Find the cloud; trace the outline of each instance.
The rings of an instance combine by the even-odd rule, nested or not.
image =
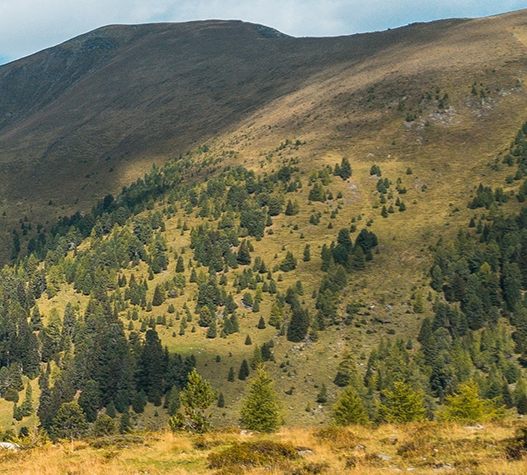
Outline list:
[[[479,0],[399,0],[395,1],[383,0],[324,0],[214,0],[104,0],[94,0],[80,2],[76,0],[0,0],[0,58],[10,60],[30,54],[101,26],[118,23],[128,24],[167,21],[184,21],[215,18],[222,19],[238,19],[268,25],[293,36],[332,36],[392,28],[417,21],[429,21],[440,18],[485,16],[524,7],[524,1],[514,0]]]

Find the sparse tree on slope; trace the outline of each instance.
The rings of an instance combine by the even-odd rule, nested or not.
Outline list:
[[[282,423],[281,406],[278,400],[273,381],[261,364],[257,369],[255,378],[251,382],[249,388],[247,397],[244,401],[241,411],[241,423],[244,428],[251,430],[268,433],[276,431]]]
[[[179,412],[169,420],[169,425],[172,431],[184,430],[201,433],[209,431],[212,427],[210,420],[210,415],[206,413],[208,409],[217,397],[217,392],[213,390],[209,382],[203,379],[194,368],[188,377],[188,381],[185,389],[181,392],[180,397],[183,413]]]
[[[333,419],[337,425],[344,426],[351,424],[360,424],[364,425],[369,423],[368,415],[365,407],[359,394],[352,386],[348,386],[343,392],[333,407]]]

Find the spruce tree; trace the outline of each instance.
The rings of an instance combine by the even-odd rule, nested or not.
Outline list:
[[[210,339],[213,339],[217,337],[217,328],[216,321],[214,318],[211,322],[206,334],[206,337]]]
[[[180,395],[178,388],[174,385],[169,392],[165,395],[165,406],[170,416],[174,416],[177,412],[181,406]]]
[[[325,384],[323,382],[322,384],[316,398],[316,402],[320,404],[326,404],[328,400],[327,388]]]
[[[119,425],[119,431],[121,434],[125,434],[129,432],[131,428],[131,425],[130,414],[127,408],[122,414]]]
[[[248,390],[248,394],[242,404],[241,415],[241,424],[245,429],[268,433],[275,432],[282,423],[281,406],[278,400],[273,381],[270,376],[261,365],[257,368],[255,377],[250,383]]]
[[[97,382],[93,380],[88,380],[84,386],[79,397],[78,402],[84,412],[86,416],[87,421],[91,423],[96,421],[98,410],[101,406],[101,396],[99,386]]]
[[[288,272],[293,270],[296,269],[297,264],[297,260],[296,259],[291,251],[287,251],[286,255],[282,262],[280,263],[279,268],[284,272]]]
[[[352,173],[352,171],[350,163],[348,159],[349,158],[343,157],[342,161],[341,162],[339,172],[339,176],[344,180],[346,180],[351,177]]]
[[[246,380],[246,379],[249,375],[249,366],[246,359],[244,359],[241,364],[238,374],[238,379],[241,380]]]
[[[332,415],[333,419],[337,425],[344,426],[352,424],[360,424],[365,425],[369,423],[368,414],[360,396],[356,390],[349,385],[342,393],[337,401],[333,406],[333,413]]]
[[[146,393],[142,390],[135,392],[135,393],[132,399],[132,407],[133,411],[137,414],[143,413],[147,402]]]
[[[303,308],[299,306],[293,308],[291,320],[287,329],[287,340],[294,342],[301,342],[306,336],[308,332],[309,326],[309,315],[308,310]]]
[[[181,273],[185,271],[184,261],[182,256],[180,255],[178,258],[175,270],[176,273]]]
[[[225,399],[223,393],[224,392],[220,392],[217,403],[217,407],[220,408],[224,408],[225,406]]]
[[[229,370],[228,376],[227,379],[228,382],[234,382],[235,378],[235,375],[234,368],[231,366]]]
[[[160,306],[164,302],[166,298],[165,293],[160,284],[156,285],[152,301],[152,305],[155,306]]]
[[[100,413],[95,421],[91,430],[91,435],[94,437],[105,437],[113,435],[116,431],[116,424],[113,418],[106,414]]]
[[[310,245],[308,244],[306,244],[303,254],[303,260],[304,262],[308,262],[311,260]]]
[[[88,431],[88,424],[84,413],[81,407],[75,402],[67,402],[62,404],[52,421],[50,431],[53,439],[79,439]]]
[[[251,263],[251,258],[247,241],[243,240],[240,245],[236,256],[237,262],[241,265],[247,265]]]

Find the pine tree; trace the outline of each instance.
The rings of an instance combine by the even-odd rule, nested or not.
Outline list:
[[[164,290],[162,286],[160,285],[156,285],[152,301],[152,305],[155,306],[160,306],[164,302],[166,298]]]
[[[223,393],[224,392],[220,392],[218,399],[217,406],[219,408],[224,408],[225,406],[225,399]]]
[[[323,382],[322,384],[316,398],[316,402],[320,404],[324,404],[327,403],[328,399],[327,388],[326,386]]]
[[[360,396],[356,390],[349,385],[342,393],[337,401],[333,406],[333,413],[332,415],[333,419],[337,425],[344,426],[352,424],[360,424],[365,425],[369,423],[368,414]]]
[[[107,414],[101,413],[97,417],[91,430],[91,435],[94,437],[106,437],[115,434],[116,430],[116,423],[114,419]]]
[[[235,378],[235,375],[234,368],[231,366],[229,370],[228,376],[227,379],[228,382],[234,382]]]
[[[98,410],[101,406],[101,396],[99,386],[97,382],[93,380],[89,380],[85,384],[79,397],[78,402],[84,412],[86,416],[87,421],[91,423],[96,421]]]
[[[125,434],[129,432],[131,428],[131,425],[130,414],[127,408],[122,414],[119,425],[119,431],[121,434]]]
[[[287,331],[287,340],[294,342],[299,342],[303,340],[306,336],[308,332],[309,326],[309,314],[307,310],[298,306],[293,309],[292,316]]]
[[[308,244],[306,244],[303,254],[303,260],[304,262],[308,262],[311,260],[310,245]]]
[[[210,339],[213,339],[217,337],[217,329],[216,320],[212,318],[212,322],[211,322],[206,334],[206,337]]]
[[[79,439],[88,431],[88,424],[84,413],[81,407],[75,402],[68,402],[62,404],[53,420],[51,424],[51,434],[54,439]]]
[[[264,316],[261,316],[257,325],[257,328],[260,329],[265,329],[266,327],[265,321],[263,317]]]
[[[383,417],[387,422],[400,423],[418,421],[423,421],[426,417],[426,409],[424,403],[424,393],[420,390],[417,391],[413,390],[410,384],[402,382],[395,382],[393,385],[393,391],[385,390],[383,393],[386,403],[381,405],[380,410]]]
[[[247,265],[251,263],[251,258],[249,250],[247,241],[243,240],[240,245],[237,254],[236,258],[238,263],[241,265]]]
[[[172,386],[171,390],[166,394],[165,399],[165,406],[170,416],[174,416],[179,409],[181,405],[180,396],[180,392],[176,386]]]
[[[250,383],[248,390],[248,395],[242,404],[241,415],[241,421],[242,427],[251,430],[267,433],[275,432],[282,423],[281,406],[278,400],[272,379],[262,366],[259,366],[256,371],[256,375]]]
[[[286,255],[282,262],[280,263],[279,268],[284,272],[288,272],[293,270],[296,269],[297,263],[297,261],[292,252],[288,251],[287,251]]]
[[[180,396],[183,412],[179,412],[169,420],[169,425],[172,431],[184,430],[201,433],[209,431],[212,427],[210,420],[210,416],[207,410],[217,397],[217,392],[212,390],[210,383],[202,378],[194,368],[188,376],[188,381]]]
[[[352,171],[350,163],[348,159],[349,158],[344,157],[343,158],[340,165],[339,175],[343,180],[347,180],[352,175]]]
[[[184,261],[182,256],[180,255],[178,258],[175,270],[176,273],[181,273],[185,271]]]
[[[238,379],[241,380],[246,380],[246,379],[249,375],[249,366],[246,359],[244,359],[241,364],[238,374]]]
[[[132,399],[132,407],[133,411],[137,414],[139,414],[143,413],[147,402],[146,393],[142,390],[135,392],[135,393]]]

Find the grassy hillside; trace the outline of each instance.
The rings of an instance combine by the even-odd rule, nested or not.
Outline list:
[[[384,32],[335,38],[290,38],[259,26],[235,22],[215,22],[104,28],[0,68],[2,120],[0,142],[3,182],[2,194],[5,229],[14,229],[19,218],[26,216],[34,227],[80,209],[85,212],[100,196],[118,191],[156,164],[209,141],[240,149],[241,159],[258,167],[258,157],[292,136],[309,142],[299,157],[306,167],[333,154],[348,155],[354,161],[384,160],[396,166],[406,161],[423,165],[422,179],[445,177],[445,183],[451,183],[444,169],[447,161],[455,177],[466,159],[481,167],[506,147],[511,130],[522,124],[525,96],[521,87],[524,56],[523,12],[488,19],[417,24]],[[436,165],[436,175],[427,176]],[[449,151],[445,162],[445,145]]]
[[[166,429],[172,398],[185,388],[188,373],[194,366],[224,398],[209,410],[216,427],[240,427],[240,411],[257,364],[262,361],[274,380],[286,427],[326,427],[332,420],[334,404],[349,386],[355,389],[374,433],[366,443],[342,429],[328,435],[346,439],[336,458],[318,430],[284,430],[278,438],[297,446],[302,438],[317,444],[312,459],[287,461],[275,473],[337,473],[351,459],[358,474],[389,468],[416,468],[423,474],[439,468],[480,469],[466,453],[450,453],[430,464],[430,452],[462,443],[485,454],[485,469],[517,474],[519,462],[505,461],[506,441],[527,409],[527,304],[527,219],[524,204],[527,191],[527,129],[525,122],[525,11],[487,19],[419,24],[388,32],[329,39],[293,39],[261,27],[231,21],[102,29],[0,69],[6,117],[0,129],[3,162],[7,173],[16,157],[23,157],[7,181],[4,227],[14,226],[11,264],[0,272],[0,416],[5,440],[40,426],[54,439],[60,438],[59,412],[63,404],[79,401],[91,424],[107,412],[124,433]],[[510,421],[484,433],[458,427],[416,426],[427,442],[410,439],[408,427],[391,427],[389,411],[400,383],[419,400],[418,419],[442,419],[452,397],[472,383],[486,410],[470,423],[492,418]],[[222,445],[217,434],[200,441],[165,435],[153,436],[157,459],[164,460],[175,444],[185,447],[175,465],[189,462],[188,471],[207,472],[206,452]],[[64,451],[58,463],[75,464],[75,448],[105,459],[109,471],[153,462],[131,461],[128,449],[94,447],[98,442],[38,448],[41,452]],[[38,88],[27,78],[53,67],[64,75],[43,76]],[[388,459],[349,448],[372,444]],[[25,101],[9,95],[16,76]],[[156,468],[159,473],[176,467],[168,461]],[[231,443],[244,438],[227,431]],[[241,374],[244,363],[249,365],[249,378]]]

